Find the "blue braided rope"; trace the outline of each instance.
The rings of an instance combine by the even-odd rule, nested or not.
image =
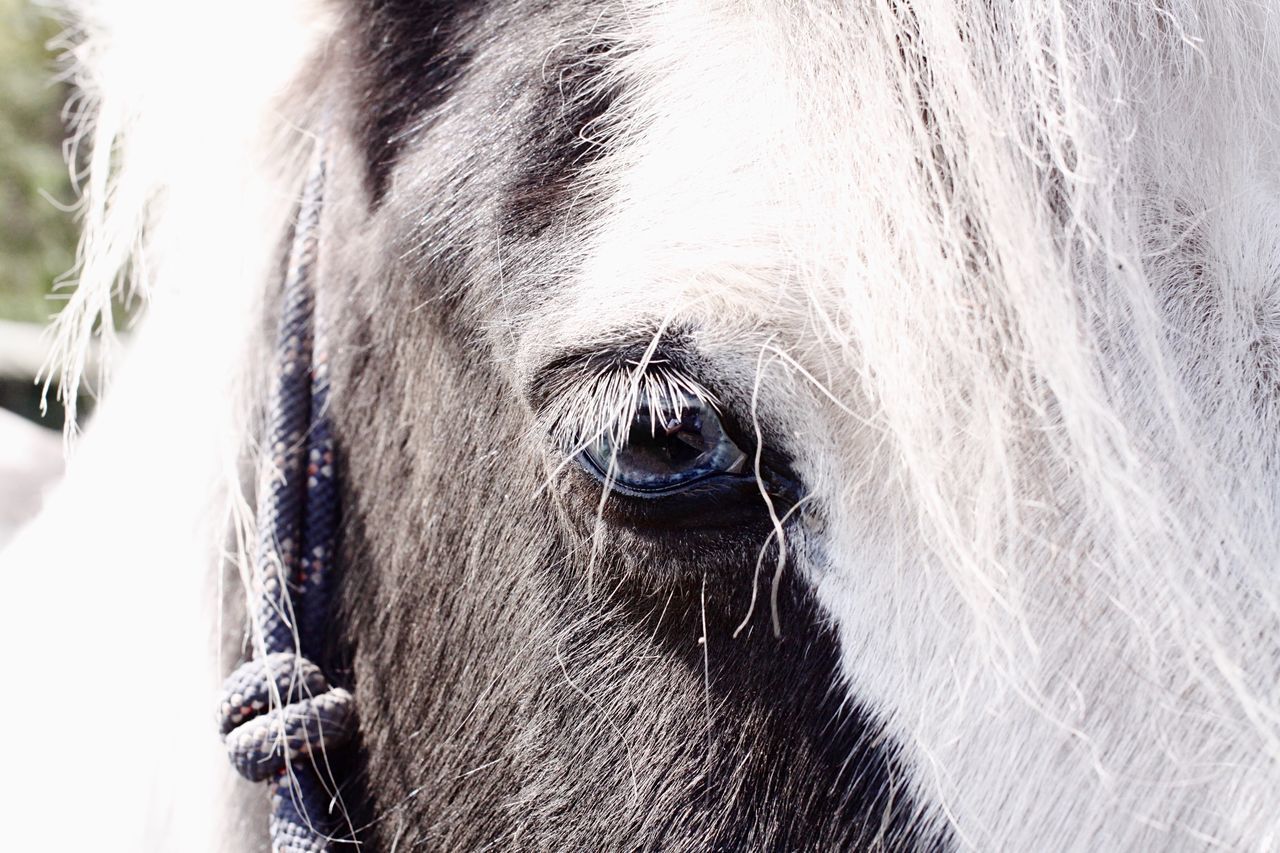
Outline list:
[[[317,258],[324,179],[324,157],[318,145],[303,192],[288,259],[258,493],[258,543],[254,574],[256,605],[251,616],[260,646],[256,657],[238,667],[225,682],[221,706],[222,732],[233,766],[248,779],[270,783],[272,804],[270,827],[273,851],[281,853],[318,853],[329,849],[334,826],[331,805],[335,798],[327,765],[327,752],[347,742],[355,731],[354,700],[347,690],[331,687],[317,664],[325,634],[333,551],[339,511],[332,430],[327,418],[329,382],[323,332],[315,327],[315,296],[311,281]]]

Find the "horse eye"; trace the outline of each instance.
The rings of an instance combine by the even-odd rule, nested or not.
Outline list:
[[[626,430],[606,430],[579,455],[586,471],[614,491],[634,497],[659,497],[679,492],[718,476],[741,475],[747,466],[746,455],[725,432],[719,417],[711,406],[700,401],[684,398],[673,412],[653,411],[646,405],[640,406]]]

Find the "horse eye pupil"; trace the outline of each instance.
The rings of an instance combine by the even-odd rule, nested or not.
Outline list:
[[[609,431],[597,439],[584,453],[587,470],[617,491],[637,496],[653,496],[674,492],[719,474],[741,474],[746,456],[725,433],[716,412],[696,401],[686,401],[679,415],[659,413],[656,420],[647,408],[641,408],[628,426],[624,442],[617,444]]]
[[[632,457],[648,456],[657,464],[664,464],[672,468],[681,468],[695,463],[705,451],[705,442],[696,425],[687,424],[687,419],[667,423],[664,427],[653,429],[648,418],[637,418],[633,423],[629,432],[626,447]]]

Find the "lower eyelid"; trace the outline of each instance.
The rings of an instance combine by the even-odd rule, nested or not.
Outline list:
[[[739,486],[749,478],[739,474],[715,473],[705,474],[674,487],[667,489],[646,490],[633,487],[614,479],[608,480],[594,463],[588,463],[584,467],[589,475],[598,483],[609,488],[610,496],[617,496],[642,501],[660,502],[664,499],[711,497]]]

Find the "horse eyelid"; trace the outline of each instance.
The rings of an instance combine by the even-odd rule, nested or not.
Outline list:
[[[578,391],[583,385],[609,372],[627,373],[634,370],[642,361],[650,346],[650,339],[638,340],[632,335],[564,349],[546,360],[530,374],[522,389],[536,415],[545,416],[561,405],[564,397]],[[673,374],[695,378],[698,386],[705,389],[705,360],[697,356],[696,351],[682,335],[668,333],[648,360],[648,365],[665,368]]]

